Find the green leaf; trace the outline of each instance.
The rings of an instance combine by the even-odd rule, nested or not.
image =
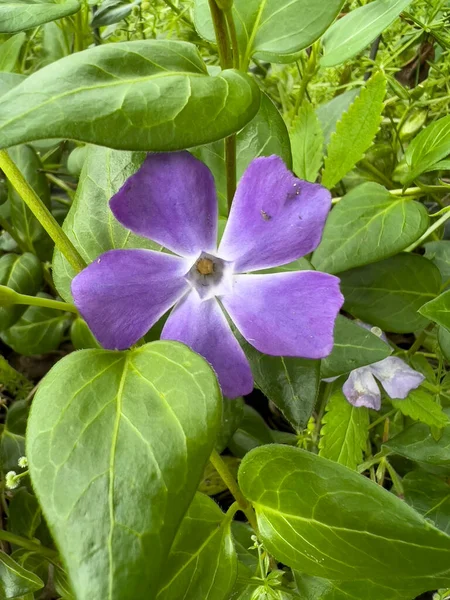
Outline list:
[[[319,455],[334,461],[354,470],[363,460],[363,455],[367,448],[367,443],[369,435],[369,413],[367,407],[354,407],[348,402],[340,389],[334,391],[328,401],[325,414],[322,420],[321,438],[319,444]]]
[[[446,240],[438,240],[440,241],[430,242],[423,245],[425,252],[425,257],[433,262],[438,268],[441,273],[443,286],[447,287],[450,283],[450,241]]]
[[[249,361],[256,386],[263,392],[265,396],[277,406],[295,429],[301,429],[305,427],[313,411],[317,396],[320,380],[320,361],[288,357],[278,357],[262,354],[247,342],[241,339],[241,344]]]
[[[116,248],[140,248],[159,249],[160,247],[147,239],[134,235],[116,220],[109,207],[109,200],[122,186],[127,179],[138,170],[146,154],[116,151],[105,148],[90,146],[88,150],[79,182],[74,202],[63,225],[63,229],[81,254],[84,260],[89,263],[108,250]],[[59,251],[55,251],[53,266],[53,277],[59,294],[68,302],[72,302],[70,287],[71,281],[76,273]]]
[[[439,346],[442,352],[444,357],[450,362],[450,331],[443,327],[438,327],[438,340]]]
[[[134,6],[139,6],[140,3],[136,0],[131,2],[120,0],[105,0],[96,11],[91,23],[91,28],[96,28],[117,23],[126,18],[131,14]]]
[[[1,436],[0,448],[1,452],[1,466],[3,471],[7,472],[11,470],[17,471],[18,465],[18,460],[25,455],[25,433],[29,410],[29,404],[26,399],[21,400],[17,400],[9,407],[6,419]]]
[[[239,180],[251,161],[255,158],[261,156],[269,156],[275,154],[281,157],[289,169],[292,165],[291,146],[287,129],[284,121],[280,113],[270,98],[263,92],[259,110],[256,116],[236,135],[236,154],[237,180]],[[209,167],[214,176],[219,200],[220,215],[228,216],[224,146],[223,140],[209,144],[195,148],[191,152]]]
[[[215,502],[203,494],[197,493],[182,522],[170,552],[165,568],[160,589],[157,595],[157,600],[199,600],[228,600],[237,576],[237,560],[230,528],[230,521],[225,516]]]
[[[358,89],[352,89],[340,94],[324,104],[319,105],[316,109],[316,113],[320,123],[324,136],[325,145],[329,144],[332,135],[335,131],[338,124],[342,118],[343,114],[348,111],[350,106],[358,95],[360,90]]]
[[[245,404],[242,397],[240,397],[235,399],[223,398],[222,409],[222,416],[221,427],[216,442],[216,449],[220,454],[226,448],[230,440],[236,431],[244,417],[244,408]]]
[[[166,151],[180,149],[220,139],[242,128],[253,118],[259,108],[260,96],[258,85],[248,75],[232,70],[221,71],[216,77],[209,76],[197,48],[189,43],[164,40],[148,40],[105,44],[66,57],[34,73],[18,86],[0,99],[0,148],[30,141],[51,138],[69,138],[125,150]]]
[[[175,342],[155,342],[127,352],[83,350],[62,358],[41,382],[33,402],[27,432],[27,455],[33,485],[47,521],[64,558],[77,600],[104,598],[127,600],[131,598],[154,598],[158,589],[162,570],[183,515],[189,507],[215,442],[221,414],[221,396],[215,376],[207,362],[183,345]]]
[[[406,197],[393,197],[387,189],[377,183],[367,182],[356,187],[340,200],[331,212],[326,223],[321,243],[314,253],[312,261],[316,269],[332,273],[339,273],[355,267],[372,263],[390,257],[406,248],[423,234],[429,225],[429,218],[426,208],[421,204]]]
[[[19,238],[30,252],[36,253],[43,260],[51,260],[54,244],[42,226],[13,187],[9,184],[9,197],[11,208],[11,222]],[[47,207],[50,208],[50,190],[41,160],[32,146],[22,145],[9,150],[10,155],[27,181]]]
[[[8,345],[16,352],[25,356],[30,355],[45,354],[58,349],[62,341],[64,334],[68,327],[71,321],[70,314],[52,309],[35,306],[30,306],[16,323],[9,329],[0,335],[2,341]],[[38,295],[42,297],[50,297],[44,294]]]
[[[42,282],[43,277],[41,264],[38,258],[29,252],[22,255],[6,254],[0,258],[0,284],[7,286],[19,293],[29,295],[35,295],[38,291]],[[0,306],[0,331],[7,329],[17,322],[22,315],[26,311],[26,306],[19,305],[15,305],[7,308]]]
[[[59,27],[56,22],[50,22],[43,25],[42,40],[42,44],[44,59],[41,66],[45,66],[65,57],[70,54],[73,41],[73,32],[72,34],[65,28]]]
[[[25,41],[26,37],[26,33],[18,33],[7,40],[0,45],[0,72],[10,72],[14,71],[20,54],[21,49]],[[0,6],[0,12],[1,10],[1,4]]]
[[[408,185],[423,173],[427,171],[433,166],[441,160],[447,157],[450,153],[450,116],[446,116],[430,124],[414,138],[407,148],[404,158],[399,164],[397,168],[398,172],[404,174],[398,178],[404,185]]]
[[[448,290],[427,303],[420,308],[419,311],[423,316],[440,325],[450,330],[450,290]]]
[[[335,133],[331,137],[325,160],[325,167],[322,174],[322,184],[330,189],[336,185],[359,161],[370,146],[380,126],[386,90],[386,80],[384,74],[380,72],[372,76],[348,110],[337,125]]]
[[[333,349],[330,355],[321,361],[321,379],[329,378],[338,376],[360,367],[375,363],[389,356],[392,351],[390,347],[375,334],[341,315],[338,315],[335,325],[334,336],[334,344]]]
[[[80,9],[80,3],[76,0],[63,0],[62,2],[58,0],[2,0],[0,7],[0,33],[13,33],[33,28],[48,22],[68,16],[75,13]]]
[[[14,73],[0,73],[0,96],[2,96],[18,85],[26,79],[25,76]]]
[[[32,572],[24,568],[8,555],[4,552],[0,550],[0,597],[5,599],[16,598],[41,589],[44,587],[44,582]]]
[[[410,4],[412,0],[375,0],[350,12],[331,26],[323,37],[324,55],[321,61],[321,66],[328,67],[341,64],[361,52],[398,17],[403,10]]]
[[[301,594],[302,600],[400,600],[411,600],[411,592],[402,592],[398,590],[398,586],[394,583],[392,588],[381,585],[378,582],[366,580],[362,581],[332,581],[318,577],[296,574],[296,578],[298,589]]]
[[[36,497],[28,492],[26,488],[20,488],[15,493],[9,503],[8,524],[8,530],[17,535],[27,538],[32,539],[38,526],[40,525],[42,512]]]
[[[240,487],[247,499],[253,503],[257,516],[261,538],[268,552],[281,562],[307,574],[329,579],[353,581],[366,579],[411,591],[411,595],[448,585],[450,580],[449,556],[450,550],[450,537],[437,530],[402,501],[368,479],[347,468],[308,452],[287,446],[272,445],[255,449],[243,459],[239,474]]]
[[[101,348],[100,344],[99,344],[90,330],[87,324],[84,320],[80,318],[76,318],[73,322],[71,327],[70,334],[71,340],[74,347],[77,350],[93,348]]]
[[[309,46],[318,39],[338,15],[343,4],[343,0],[328,0],[319,6],[315,0],[234,0],[232,9],[237,32],[241,62],[245,68],[252,56],[265,61],[283,63],[288,63],[296,60],[299,51]],[[194,7],[194,18],[196,29],[200,35],[210,41],[215,42],[214,30],[209,9],[208,0],[195,0]]]
[[[449,424],[449,419],[445,412],[443,412],[442,408],[424,388],[419,388],[410,392],[407,398],[398,400],[392,399],[392,405],[396,408],[403,414],[432,427],[442,428]]]
[[[248,405],[244,405],[244,416],[228,445],[229,448],[234,455],[238,457],[242,457],[252,449],[261,445],[274,443],[274,439],[271,430],[258,412]]]
[[[322,164],[323,158],[323,150],[324,138],[321,126],[318,118],[312,106],[309,102],[304,102],[294,123],[290,136],[293,159],[293,172],[300,178],[311,182],[315,182]]]
[[[402,482],[404,489],[404,493],[405,501],[418,512],[428,519],[434,522],[435,526],[446,533],[450,535],[450,485],[446,482],[436,476],[422,471],[418,470],[407,473]]]
[[[383,330],[400,333],[407,333],[425,327],[428,321],[417,312],[425,303],[439,293],[441,278],[438,269],[428,260],[418,255],[408,254],[399,254],[380,262],[355,269],[341,275],[341,288],[345,298],[345,309],[354,316],[366,322],[379,327]]]

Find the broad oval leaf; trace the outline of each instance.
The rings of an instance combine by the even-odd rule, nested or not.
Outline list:
[[[313,0],[233,0],[233,13],[236,26],[242,65],[246,66],[253,55],[258,59],[281,63],[296,61],[296,54],[301,50],[311,45],[329,26],[337,16],[344,2],[343,0],[328,0],[320,4]],[[194,17],[196,28],[201,36],[213,42],[215,41],[214,30],[209,9],[208,0],[195,0]]]
[[[406,474],[402,481],[405,494],[405,501],[410,505],[418,512],[435,523],[436,527],[450,535],[450,485],[445,481],[432,474],[420,470],[416,470]]]
[[[20,54],[21,49],[26,39],[26,34],[22,32],[13,36],[4,42],[0,44],[0,72],[10,72],[14,71]]]
[[[16,73],[5,73],[1,72],[0,75],[0,96],[2,96],[18,85],[26,79],[25,75],[21,75]]]
[[[321,61],[321,66],[328,67],[341,64],[362,51],[399,16],[402,11],[410,4],[412,0],[375,0],[350,12],[331,26],[323,37],[324,55]]]
[[[408,198],[392,196],[387,189],[377,183],[367,182],[356,187],[340,200],[331,212],[326,223],[321,243],[314,253],[312,262],[316,269],[334,274],[356,267],[379,261],[394,255],[403,250],[420,237],[428,227],[429,221],[427,210],[423,205]]]
[[[33,28],[54,20],[71,15],[79,11],[81,7],[77,0],[3,0],[0,4],[0,33],[13,33]]]
[[[260,100],[259,88],[252,78],[238,71],[226,70],[213,77],[209,76],[200,55],[194,45],[184,42],[149,40],[101,45],[66,57],[36,72],[0,100],[0,148],[34,140],[53,138],[68,138],[124,150],[166,151],[180,149],[220,139],[244,127],[257,112]]]
[[[383,330],[400,333],[409,333],[426,326],[429,321],[417,312],[426,302],[436,297],[440,290],[441,278],[439,271],[435,265],[421,256],[403,253],[373,264],[351,270],[340,275],[341,281],[341,288],[345,298],[344,308],[354,316],[366,322],[379,327]]]
[[[417,594],[434,588],[448,586],[450,579],[450,537],[435,528],[402,501],[368,479],[342,466],[306,451],[286,446],[274,445],[255,449],[244,458],[239,473],[241,490],[256,510],[261,537],[268,551],[278,560],[309,575],[332,579],[352,581],[375,578],[381,585],[394,583]]]
[[[155,342],[127,352],[84,350],[71,354],[60,361],[42,381],[33,403],[27,430],[27,454],[32,481],[46,518],[64,558],[77,600],[104,599],[155,598],[160,583],[161,571],[183,516],[191,502],[214,444],[221,417],[221,395],[214,373],[206,361],[181,344],[172,342]]]
[[[38,258],[30,253],[25,253],[21,255],[11,254],[6,254],[0,258],[0,284],[7,286],[19,293],[30,295],[35,295],[38,291],[41,285],[43,277],[42,267]],[[14,325],[26,310],[26,306],[18,305],[14,305],[9,307],[0,307],[0,332]]]
[[[450,290],[448,290],[427,303],[420,308],[419,311],[424,317],[450,330]]]
[[[5,598],[17,598],[26,594],[32,594],[44,587],[44,582],[34,573],[24,568],[10,556],[1,550],[0,555],[0,597]]]
[[[161,586],[156,600],[199,600],[228,600],[237,577],[237,559],[230,527],[231,523],[214,501],[201,493],[197,493],[183,520],[173,544],[164,569]]]

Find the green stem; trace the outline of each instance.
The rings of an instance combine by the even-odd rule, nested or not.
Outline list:
[[[426,338],[428,333],[434,326],[434,324],[431,324],[425,328],[417,337],[415,341],[412,345],[407,352],[407,356],[412,356],[416,353],[415,352],[419,350]]]
[[[297,116],[307,92],[307,87],[309,83],[314,76],[317,66],[317,51],[318,49],[316,44],[311,45],[311,53],[307,61],[303,72],[303,76],[301,80],[299,91],[296,100],[294,110],[294,118]],[[298,68],[298,62],[297,65]]]
[[[237,35],[232,9],[230,8],[224,12],[231,40],[233,62],[233,66],[236,70],[240,68],[240,62],[239,47]]]
[[[27,182],[18,168],[12,160],[6,150],[0,150],[0,167],[11,184],[24,201],[52,239],[58,249],[65,257],[74,269],[79,272],[85,268],[86,264],[78,252],[48,209],[42,202],[36,193]]]
[[[363,168],[371,173],[377,177],[388,189],[392,186],[392,182],[378,169],[369,161],[367,159],[363,159],[360,164]]]
[[[407,252],[411,252],[418,247],[436,230],[447,221],[450,217],[450,210],[443,215],[434,223],[428,228],[422,236],[407,248],[403,251]]]
[[[236,188],[236,180],[237,176],[236,171],[236,135],[234,134],[225,139],[225,165],[226,171],[227,193],[228,207],[230,211]]]
[[[36,296],[31,296],[20,294],[18,298],[15,303],[21,305],[36,306],[69,312],[76,314],[78,314],[78,311],[74,305],[64,302],[42,297]]]
[[[12,533],[4,530],[0,530],[0,540],[19,546],[53,560],[58,558],[58,552],[27,539]]]
[[[210,457],[210,461],[234,497],[240,509],[246,516],[250,524],[256,533],[258,531],[258,527],[255,514],[251,505],[243,495],[236,481],[218,452],[214,449]]]
[[[208,0],[214,27],[215,35],[217,43],[220,62],[222,70],[232,67],[232,62],[228,32],[227,26],[224,13],[216,4],[215,0]]]

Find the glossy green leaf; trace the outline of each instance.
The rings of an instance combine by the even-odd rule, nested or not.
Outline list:
[[[127,352],[86,350],[71,354],[60,361],[42,381],[33,402],[27,433],[27,454],[32,481],[47,521],[64,558],[77,600],[105,599],[154,598],[158,589],[162,569],[182,518],[193,497],[214,444],[221,416],[220,392],[214,373],[206,361],[183,345],[175,342],[155,342]]]
[[[26,37],[26,33],[18,33],[7,40],[0,45],[0,72],[10,72],[14,71],[20,54],[21,49],[25,41]],[[1,10],[1,4],[0,6],[0,12]]]
[[[293,170],[297,177],[311,182],[315,182],[322,164],[323,158],[323,150],[324,138],[321,126],[318,118],[312,106],[309,102],[304,102],[297,117],[294,122],[290,136],[293,160]]]
[[[70,334],[71,340],[74,347],[77,350],[93,348],[99,348],[101,347],[90,330],[87,324],[84,320],[80,318],[76,318],[73,322],[71,327]]]
[[[214,501],[202,494],[197,493],[183,520],[173,544],[165,567],[160,589],[157,596],[157,600],[199,600],[228,600],[237,576],[237,560],[230,528],[230,522]]]
[[[449,557],[450,553],[450,538],[435,528],[402,501],[368,479],[347,468],[306,451],[286,446],[274,445],[255,449],[244,458],[239,473],[240,488],[256,510],[261,537],[268,551],[279,561],[307,574],[329,579],[353,581],[371,579],[380,583],[411,591],[411,597],[434,588],[448,586],[450,579]]]
[[[334,344],[333,349],[330,355],[321,361],[321,379],[335,377],[360,367],[382,360],[391,354],[391,348],[376,335],[347,318],[339,314],[335,322],[334,338]]]
[[[343,114],[348,111],[350,106],[358,95],[360,90],[358,89],[353,89],[342,93],[325,103],[320,105],[316,108],[316,113],[320,123],[324,136],[325,145],[328,145],[332,135],[335,131],[338,124],[342,118]]]
[[[405,249],[422,235],[429,225],[429,217],[426,209],[423,205],[408,198],[392,196],[387,189],[377,183],[367,182],[356,187],[340,200],[331,212],[326,223],[321,243],[314,253],[312,262],[316,269],[332,273],[337,273],[385,259]]]
[[[222,416],[221,427],[216,442],[216,449],[220,454],[226,448],[230,440],[238,428],[244,417],[244,409],[245,403],[242,397],[240,397],[235,399],[223,398],[222,409]]]
[[[398,178],[404,185],[408,185],[423,173],[427,171],[434,165],[446,157],[450,154],[450,116],[446,116],[430,124],[413,139],[406,150],[405,156],[397,168],[404,174]]]
[[[302,600],[412,600],[411,592],[403,592],[398,589],[398,585],[395,582],[391,587],[379,584],[379,582],[371,580],[359,581],[333,581],[317,577],[296,574],[297,587],[301,595]]]
[[[450,485],[446,482],[432,474],[418,470],[407,473],[402,482],[404,489],[404,493],[405,501],[426,518],[434,522],[435,526],[450,535]]]
[[[291,169],[292,163],[291,148],[288,131],[280,113],[272,101],[266,94],[262,94],[260,107],[256,116],[236,135],[236,157],[237,177],[238,181],[252,160],[260,156],[269,156],[275,154],[281,157],[287,166]],[[228,215],[224,145],[224,141],[218,141],[213,143],[195,148],[191,151],[209,167],[215,178],[216,185],[219,201],[220,215]]]
[[[3,0],[0,4],[0,33],[13,33],[33,28],[54,20],[74,14],[80,10],[80,3],[76,0]]]
[[[423,316],[440,325],[450,330],[450,290],[448,290],[427,303],[420,308],[419,311]]]
[[[41,516],[42,512],[36,497],[28,492],[26,488],[21,488],[16,491],[9,503],[8,524],[8,528],[11,532],[23,537],[31,539],[33,538],[37,528],[41,522]]]
[[[75,199],[63,226],[64,230],[88,264],[102,253],[115,248],[130,248],[134,247],[156,249],[161,247],[148,240],[135,235],[121,225],[114,217],[109,207],[109,200],[122,186],[125,181],[140,167],[145,157],[144,153],[135,153],[116,151],[105,148],[90,146],[87,155],[80,178]],[[53,265],[53,277],[59,293],[66,301],[72,302],[70,284],[75,272],[63,256],[56,250]]]
[[[338,15],[344,0],[328,0],[320,5],[314,0],[233,0],[233,13],[237,31],[241,61],[245,66],[252,56],[265,61],[284,63],[296,60],[296,54],[301,50],[309,46],[320,37]],[[195,0],[194,18],[196,29],[202,37],[214,42],[215,37],[209,9],[208,0]]]
[[[30,306],[16,323],[6,331],[0,334],[2,341],[8,345],[16,352],[25,356],[29,355],[44,354],[52,351],[57,350],[62,341],[65,332],[69,327],[71,320],[70,314],[52,309],[35,306]],[[47,297],[43,293],[42,296]]]
[[[431,242],[424,244],[425,253],[425,257],[432,261],[439,269],[441,273],[443,286],[446,287],[450,284],[450,241],[446,240],[438,240],[440,241]]]
[[[21,457],[25,455],[25,434],[29,410],[29,402],[24,398],[23,400],[17,400],[10,405],[1,436],[0,446],[1,452],[1,468],[5,473],[11,470],[18,471],[18,462]]]
[[[258,567],[258,554],[256,549],[252,548],[255,542],[251,539],[254,534],[253,530],[249,524],[244,522],[234,520],[231,526],[234,542],[239,561],[243,564],[253,573],[255,573]]]
[[[245,341],[240,342],[250,363],[255,384],[264,394],[270,400],[281,410],[288,421],[293,425],[294,429],[300,429],[305,427],[313,411],[317,396],[320,380],[320,361],[288,357],[278,357],[266,355],[261,353]]]
[[[29,251],[35,253],[43,260],[50,260],[53,252],[53,242],[17,192],[9,184],[9,197],[11,208],[11,221],[17,235]],[[30,146],[22,145],[9,150],[9,154],[24,176],[27,181],[45,205],[50,209],[50,191],[47,179],[43,170],[42,162],[34,149]]]
[[[341,275],[341,288],[345,298],[345,309],[354,316],[366,322],[379,327],[384,330],[401,333],[407,333],[425,327],[429,321],[417,312],[425,303],[433,298],[439,293],[441,277],[437,267],[426,259],[418,255],[406,254],[399,254],[383,261],[348,271]]]
[[[234,434],[228,445],[229,448],[234,455],[238,457],[242,457],[252,449],[265,444],[271,444],[275,441],[271,430],[258,412],[248,405],[244,405],[244,415],[240,423],[238,428]]]
[[[91,28],[95,28],[117,23],[126,18],[131,14],[134,6],[139,6],[140,2],[136,0],[132,2],[121,0],[105,0],[97,9],[91,23]]]
[[[404,9],[410,4],[413,0],[375,0],[350,12],[332,25],[323,37],[324,55],[321,61],[321,66],[328,67],[341,64],[362,51],[397,18]]]
[[[41,262],[32,254],[26,253],[22,255],[6,254],[0,258],[0,284],[7,286],[19,293],[30,295],[35,295],[38,291],[41,285],[43,276]],[[6,330],[19,320],[27,306],[15,305],[7,308],[0,306],[0,331]]]
[[[4,552],[0,550],[0,597],[5,599],[16,598],[20,596],[40,590],[44,587],[44,582],[36,575],[32,572],[24,568],[12,558]]]
[[[423,388],[418,388],[410,392],[407,398],[399,400],[392,400],[393,406],[399,410],[404,415],[433,427],[442,428],[449,424],[449,419],[445,412],[443,412],[442,407],[436,403],[435,398]]]
[[[439,346],[445,358],[450,362],[450,331],[443,327],[438,327],[438,334],[437,334]]]
[[[386,92],[386,80],[384,74],[380,72],[373,75],[338,123],[335,132],[331,137],[327,150],[327,155],[325,159],[325,165],[322,175],[322,184],[330,189],[336,185],[359,161],[370,146],[381,124],[384,97]]]
[[[101,45],[66,57],[36,72],[0,100],[0,148],[34,140],[53,138],[68,138],[126,150],[176,150],[220,139],[242,128],[253,118],[259,108],[260,96],[258,85],[248,75],[232,70],[221,71],[216,77],[209,76],[197,48],[189,43],[164,40],[145,40]]]
[[[334,461],[354,470],[363,460],[363,454],[367,449],[367,444],[369,433],[369,413],[367,407],[354,407],[346,400],[340,388],[331,395],[328,401],[325,414],[322,420],[323,425],[319,445],[319,455]]]

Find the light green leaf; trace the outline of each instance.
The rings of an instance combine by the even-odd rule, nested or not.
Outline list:
[[[2,0],[0,7],[0,33],[13,33],[30,29],[51,21],[74,14],[80,10],[80,3],[76,0],[63,0],[62,2],[58,0]]]
[[[300,178],[311,182],[315,182],[322,164],[323,158],[323,150],[324,138],[321,126],[317,116],[312,106],[309,102],[304,102],[294,123],[290,136],[293,159],[293,172]]]
[[[319,455],[334,461],[354,470],[363,460],[363,454],[367,449],[367,442],[369,434],[369,413],[366,407],[355,407],[350,404],[339,389],[332,394],[328,401],[325,414],[322,421],[323,425],[319,445]]]
[[[18,33],[7,40],[0,45],[0,72],[10,72],[14,71],[20,54],[21,49],[26,38],[26,33]],[[1,4],[0,6],[0,12],[1,10]]]
[[[440,325],[450,330],[450,290],[449,290],[434,298],[434,299],[428,302],[419,309],[419,311],[423,316]]]
[[[154,598],[159,586],[161,573],[182,518],[191,502],[214,444],[221,416],[221,396],[215,376],[207,362],[183,345],[175,342],[155,342],[127,352],[84,350],[69,355],[62,359],[41,382],[33,403],[27,430],[27,454],[32,482],[48,523],[64,559],[77,600],[106,599]]]
[[[321,379],[335,377],[360,367],[365,366],[384,359],[392,353],[391,348],[377,336],[368,330],[339,314],[335,322],[334,338],[334,344],[333,349],[330,355],[321,361]]]
[[[0,73],[0,96],[2,96],[18,85],[26,79],[25,76],[14,73]]]
[[[70,54],[73,41],[73,32],[72,34],[65,28],[60,27],[57,23],[53,22],[43,25],[42,39],[42,43],[44,58],[42,65],[43,66],[50,64],[69,55]]]
[[[331,26],[323,37],[324,55],[321,61],[321,66],[328,67],[341,64],[362,51],[397,18],[404,9],[410,4],[412,0],[376,0],[349,12]]]
[[[327,156],[325,160],[325,167],[322,174],[322,184],[330,189],[336,185],[361,159],[372,143],[381,123],[384,99],[386,91],[386,80],[383,73],[379,72],[371,77],[366,85],[337,125],[335,133],[331,137],[327,150]]]
[[[299,51],[309,46],[318,39],[338,15],[344,0],[329,0],[319,5],[315,0],[233,0],[233,14],[237,32],[241,62],[245,68],[251,57],[271,62],[288,63],[295,60]],[[194,9],[195,26],[199,34],[210,41],[215,42],[214,30],[209,9],[208,0],[195,0]]]
[[[400,333],[407,333],[425,327],[428,321],[417,312],[429,300],[437,295],[440,289],[441,279],[438,269],[429,261],[421,256],[405,253],[394,256],[383,261],[348,271],[340,275],[342,291],[345,297],[345,309],[354,316],[366,322],[379,327],[383,330]]]
[[[133,234],[122,226],[115,218],[109,207],[109,200],[122,186],[127,179],[139,169],[145,157],[145,153],[116,151],[105,148],[90,146],[88,150],[77,189],[75,200],[63,225],[63,229],[79,251],[86,263],[90,263],[102,253],[115,248],[143,248],[158,249],[161,247],[148,240]],[[71,281],[76,273],[59,251],[55,251],[53,265],[53,277],[59,294],[68,302],[72,302],[70,287]]]
[[[44,582],[36,575],[32,572],[24,568],[8,555],[4,552],[0,550],[0,597],[6,599],[10,599],[40,590],[44,587]]]
[[[319,105],[316,109],[316,113],[320,123],[324,136],[325,145],[329,144],[331,137],[334,132],[344,113],[347,112],[350,106],[358,95],[360,90],[358,89],[351,89],[335,97],[331,100],[323,104]]]
[[[35,295],[38,291],[41,285],[43,276],[41,263],[37,257],[29,253],[25,253],[19,256],[15,254],[6,254],[0,258],[0,284],[7,286],[17,292],[28,295]],[[26,306],[18,305],[14,305],[9,307],[0,307],[0,331],[6,330],[19,320],[19,319],[26,310]]]
[[[450,553],[450,538],[432,526],[401,500],[368,479],[347,468],[308,452],[287,446],[274,445],[255,449],[243,459],[239,474],[240,487],[247,499],[253,503],[257,516],[261,538],[268,552],[281,562],[309,575],[330,579],[353,581],[368,579],[376,581],[380,584],[411,591],[411,597],[437,587],[448,586],[450,579],[449,557]]]
[[[230,528],[230,521],[225,516],[215,502],[202,494],[197,493],[185,516],[179,529],[165,566],[160,589],[157,595],[157,600],[200,600],[228,600],[237,576],[237,560]]]
[[[96,28],[117,23],[129,16],[132,11],[134,6],[139,6],[140,3],[136,0],[132,1],[132,2],[120,0],[105,0],[96,11],[91,23],[91,28]]]
[[[260,94],[257,84],[248,75],[232,70],[221,71],[216,77],[209,76],[204,63],[195,46],[189,43],[164,40],[146,40],[101,45],[66,57],[34,73],[18,86],[0,99],[0,148],[30,141],[51,138],[68,138],[124,150],[166,151],[186,148],[220,139],[242,128],[253,118],[259,108]]]
[[[450,488],[449,484],[436,476],[422,471],[418,470],[407,473],[402,482],[404,490],[405,501],[426,518],[433,521],[436,527],[450,535]]]
[[[407,398],[398,400],[392,399],[391,401],[394,407],[398,409],[403,414],[432,427],[442,428],[449,424],[449,419],[445,412],[443,412],[442,408],[424,388],[419,388],[410,392]]]
[[[425,252],[425,257],[433,262],[437,266],[441,273],[443,286],[447,287],[450,283],[450,241],[446,240],[438,240],[440,241],[429,242],[423,245]]]
[[[317,577],[309,576],[300,574],[296,574],[296,578],[298,589],[301,594],[301,600],[411,600],[411,592],[402,592],[398,589],[398,585],[394,583],[391,587],[384,586],[375,581],[368,580],[360,581],[333,581]]]
[[[331,212],[326,223],[321,243],[314,253],[312,262],[316,269],[332,273],[339,273],[348,269],[378,261],[398,253],[406,248],[423,234],[429,225],[429,219],[427,211],[423,205],[408,198],[392,196],[387,189],[377,183],[367,182],[356,187],[340,200]]]
[[[70,334],[71,340],[74,347],[77,350],[93,348],[101,348],[100,344],[99,344],[90,330],[87,324],[84,320],[80,318],[76,318],[73,322],[71,327]]]

